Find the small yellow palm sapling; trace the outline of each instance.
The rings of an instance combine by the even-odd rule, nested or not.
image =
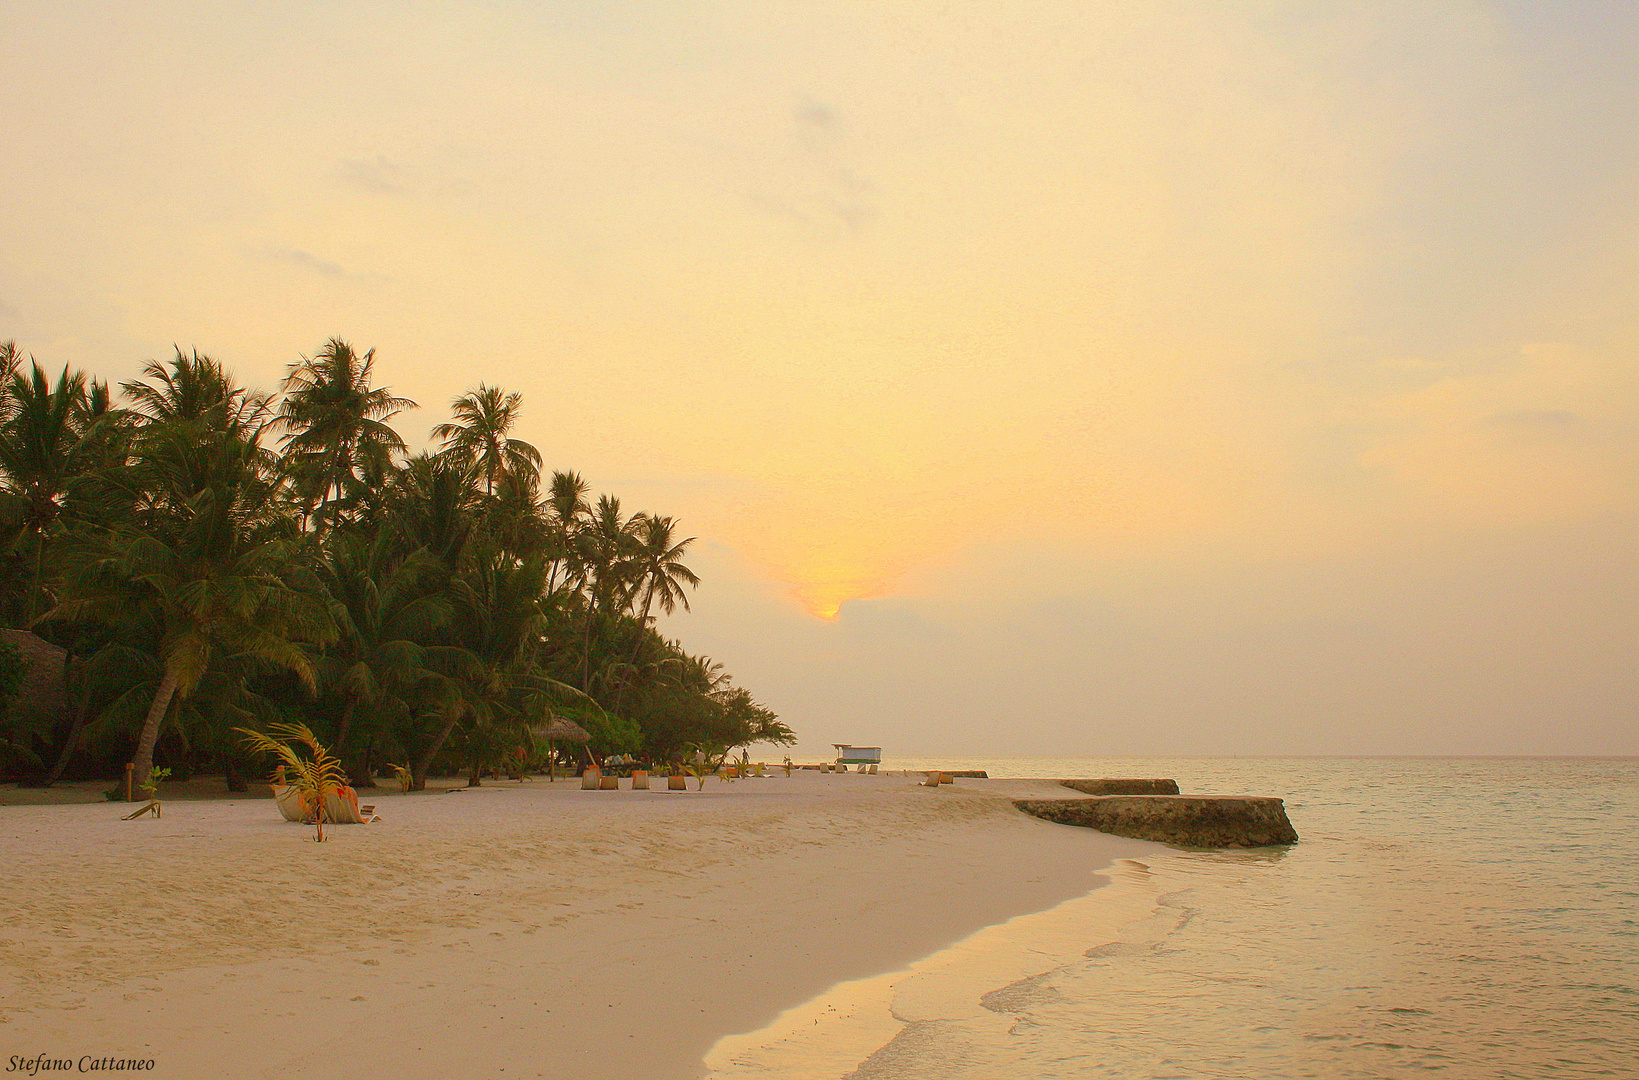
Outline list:
[[[305,724],[271,724],[267,734],[243,728],[234,729],[245,736],[244,743],[254,750],[275,755],[280,763],[274,775],[283,774],[282,779],[299,792],[302,806],[312,808],[316,827],[315,841],[324,841],[323,826],[327,799],[346,785],[345,773],[339,760],[332,756]],[[307,748],[307,757],[297,751],[297,745]]]

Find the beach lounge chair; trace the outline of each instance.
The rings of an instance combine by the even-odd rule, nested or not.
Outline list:
[[[325,804],[325,818],[327,823],[346,824],[368,823],[379,818],[374,812],[374,807],[362,808],[352,787],[344,786],[327,796]],[[274,799],[281,814],[286,820],[306,824],[313,823],[313,814],[299,790],[287,785],[277,786],[273,787]]]
[[[378,816],[373,813],[373,807],[367,812],[360,804],[355,790],[348,786],[342,786],[326,797],[326,822],[341,824],[360,824],[372,822]]]
[[[288,821],[303,823],[309,818],[302,803],[301,794],[297,789],[286,785],[273,785],[272,790],[279,813]]]

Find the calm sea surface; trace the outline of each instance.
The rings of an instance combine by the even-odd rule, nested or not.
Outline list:
[[[920,759],[900,758],[885,767],[985,768],[994,776],[1161,776],[1177,778],[1184,793],[1282,796],[1302,842],[1284,850],[1160,854],[1124,875],[1154,893],[1149,917],[1112,936],[1089,925],[1087,948],[1054,956],[1040,975],[992,988],[983,998],[986,1019],[911,1023],[888,1045],[850,1067],[858,1080],[929,1076],[996,1079],[1065,1077],[1273,1077],[1374,1078],[1431,1075],[1454,1078],[1639,1077],[1639,759]]]

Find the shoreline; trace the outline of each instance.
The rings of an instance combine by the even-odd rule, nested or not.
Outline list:
[[[706,1054],[707,1080],[744,1080],[775,1075],[784,1080],[853,1080],[936,1071],[954,1025],[1003,1034],[1015,1020],[1010,1000],[1062,967],[1084,960],[1097,949],[1130,947],[1134,938],[1160,938],[1165,930],[1148,862],[1131,857],[1121,859],[1104,873],[1105,882],[1045,910],[1025,913],[983,928],[898,970],[836,985],[817,997],[782,1012],[773,1022],[755,1031],[724,1036]]]
[[[1120,858],[1140,858],[1158,846],[1040,822],[1015,811],[1008,800],[1042,791],[1040,781],[972,781],[930,790],[901,775],[804,774],[709,784],[702,793],[582,792],[576,782],[501,783],[455,794],[371,792],[385,822],[331,828],[326,846],[306,842],[304,828],[279,821],[266,797],[167,798],[165,818],[119,822],[116,803],[0,807],[5,859],[16,869],[15,926],[0,942],[3,1053],[154,1057],[156,1076],[275,1076],[292,1067],[369,1068],[389,1059],[461,1075],[545,1076],[565,1067],[638,1068],[658,1077],[702,1077],[711,1047],[734,1033],[755,1032],[839,986],[901,972],[988,928],[1100,892],[1100,872]]]

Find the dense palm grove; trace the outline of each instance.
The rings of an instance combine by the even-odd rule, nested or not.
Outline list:
[[[334,340],[292,366],[277,396],[240,387],[220,363],[196,352],[145,365],[142,378],[111,387],[70,369],[52,379],[8,342],[0,345],[0,531],[4,559],[0,625],[27,629],[65,650],[66,706],[53,713],[11,700],[0,736],[0,770],[30,782],[117,774],[131,761],[140,787],[156,766],[180,776],[216,768],[236,787],[255,767],[234,728],[305,722],[333,746],[357,784],[401,764],[420,788],[430,774],[516,772],[542,763],[541,725],[553,715],[574,720],[594,736],[582,754],[626,753],[658,762],[763,741],[790,742],[790,731],[706,657],[692,656],[654,629],[655,616],[674,611],[698,582],[670,517],[626,512],[609,494],[592,501],[578,474],[542,475],[539,451],[513,436],[521,397],[485,385],[453,402],[451,422],[432,429],[435,451],[413,455],[390,421],[415,405],[372,384],[374,355]],[[17,682],[18,658],[0,654],[0,691]]]

